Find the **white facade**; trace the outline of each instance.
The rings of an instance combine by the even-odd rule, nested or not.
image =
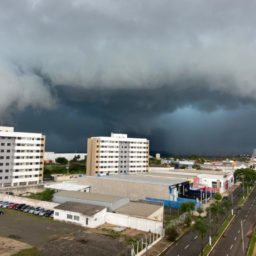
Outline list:
[[[104,208],[104,209],[95,214],[91,216],[88,216],[84,214],[77,212],[70,211],[57,209],[54,209],[54,220],[62,221],[80,225],[84,227],[93,228],[95,228],[99,226],[104,224],[105,222],[106,208]]]
[[[43,159],[45,147],[45,136],[39,133],[28,133],[14,132],[14,127],[0,127],[0,186],[4,187],[13,186],[19,186],[34,185],[42,183],[43,179]]]
[[[128,138],[127,134],[118,134],[112,133],[110,137],[93,137],[88,140],[87,155],[87,174],[92,175],[99,174],[97,175],[106,174],[117,174],[140,173],[147,172],[149,163],[148,161],[149,155],[149,142],[147,139],[139,138]]]
[[[105,221],[109,224],[121,226],[134,229],[139,230],[146,232],[149,232],[162,235],[163,231],[163,221],[153,220],[145,218],[141,218],[127,215],[128,214],[121,214],[109,212],[106,212]]]
[[[233,174],[216,175],[200,174],[199,176],[198,174],[199,181],[199,185],[201,186],[205,186],[208,188],[216,189],[217,192],[223,193],[227,191],[234,185],[234,181]]]

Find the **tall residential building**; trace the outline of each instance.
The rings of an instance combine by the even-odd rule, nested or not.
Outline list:
[[[119,134],[111,133],[111,137],[92,137],[88,139],[87,146],[87,175],[104,174],[121,174],[142,173],[148,171],[149,161],[149,140],[142,138],[128,138],[127,134]]]
[[[15,132],[13,127],[6,127],[0,126],[0,187],[17,186],[34,185],[42,183],[43,179],[43,159],[45,148],[45,136],[39,133],[27,133]]]

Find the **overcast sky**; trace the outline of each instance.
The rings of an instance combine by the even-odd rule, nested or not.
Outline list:
[[[256,1],[224,0],[207,1],[203,0],[75,0],[2,0],[0,4],[0,119],[1,125],[14,125],[19,131],[40,131],[47,135],[47,150],[62,152],[86,151],[86,139],[92,136],[109,135],[111,131],[127,133],[131,136],[148,137],[151,141],[151,150],[169,152],[173,154],[227,154],[250,153],[256,145],[255,127],[256,123]]]

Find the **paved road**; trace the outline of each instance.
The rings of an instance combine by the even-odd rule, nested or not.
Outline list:
[[[202,241],[195,232],[191,231],[190,231],[186,234],[169,249],[168,250],[165,254],[165,255],[170,256],[197,256],[200,254]],[[236,205],[238,202],[242,193],[242,188],[240,187],[234,191],[233,198],[234,205]],[[203,242],[205,246],[208,243],[209,239],[209,234],[207,234]],[[218,254],[218,256],[221,256],[225,254],[223,254]]]
[[[245,255],[245,253],[249,243],[249,238],[248,236],[252,230],[254,225],[256,224],[256,188],[254,190],[246,202],[244,206],[237,214],[233,222],[219,242],[210,255],[213,256],[217,256],[221,255],[228,256],[240,256]],[[245,251],[243,251],[241,225],[241,220],[243,224],[244,241],[244,245]]]

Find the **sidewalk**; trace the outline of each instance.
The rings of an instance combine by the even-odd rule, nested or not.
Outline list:
[[[172,242],[168,241],[168,240],[164,238],[162,239],[156,244],[152,247],[146,252],[142,255],[145,256],[158,256],[165,251],[165,250],[171,246]]]

